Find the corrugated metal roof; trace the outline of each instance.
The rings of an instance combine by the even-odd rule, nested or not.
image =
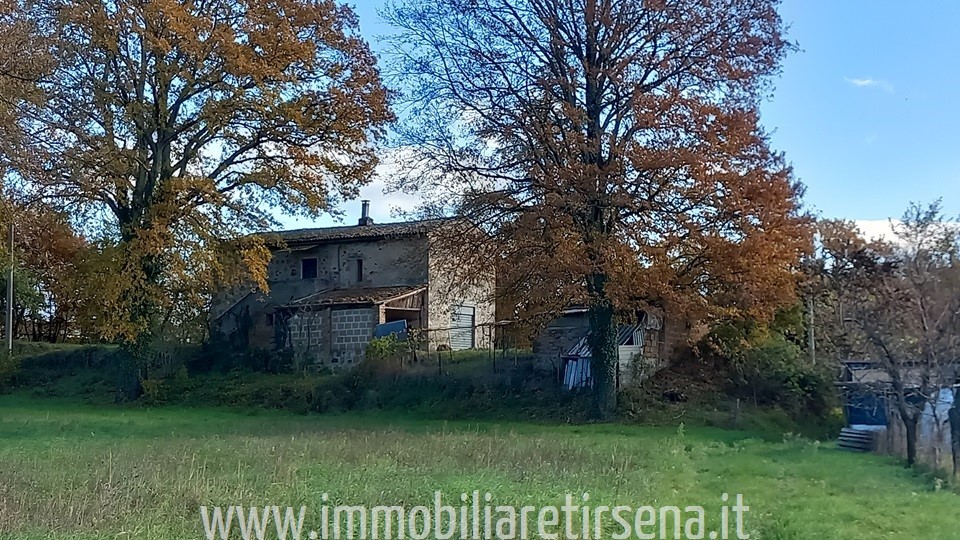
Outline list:
[[[589,335],[582,338],[570,349],[562,356],[567,357],[574,357],[583,358],[592,357],[592,352],[588,343]],[[642,325],[623,325],[618,328],[617,342],[618,346],[625,346],[635,332],[642,329]]]

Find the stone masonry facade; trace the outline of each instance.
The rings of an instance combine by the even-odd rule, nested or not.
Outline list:
[[[374,224],[365,215],[357,225],[275,232],[276,243],[269,243],[272,254],[268,269],[269,291],[249,291],[244,288],[225,290],[215,298],[215,323],[218,331],[225,336],[244,334],[243,345],[254,349],[291,351],[298,366],[335,369],[354,366],[362,361],[377,324],[405,320],[429,339],[428,348],[449,345],[449,334],[457,307],[472,307],[474,332],[472,347],[491,347],[492,324],[495,319],[495,306],[492,295],[496,277],[489,271],[489,279],[480,285],[463,287],[448,267],[437,263],[452,256],[442,254],[431,239],[444,220]],[[413,289],[423,290],[416,302],[410,302],[403,293]],[[394,297],[381,289],[398,288]]]
[[[353,309],[339,309],[332,311],[332,355],[333,361],[349,365],[358,363],[363,359],[367,345],[372,338],[374,326],[379,323],[379,311],[373,308],[357,308]]]
[[[289,332],[289,344],[299,364],[304,365],[315,365],[319,359],[324,357],[325,349],[324,340],[328,325],[326,320],[330,317],[327,311],[315,311],[295,314],[287,321]]]
[[[367,346],[372,337],[373,328],[379,322],[378,311],[373,307],[339,309],[337,308],[303,312],[294,314],[287,323],[289,331],[289,344],[300,365],[326,366],[331,367],[357,364],[362,360]]]

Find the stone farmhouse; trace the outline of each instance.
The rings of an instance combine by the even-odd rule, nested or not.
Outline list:
[[[214,322],[215,329],[250,348],[291,351],[300,364],[334,368],[355,365],[361,361],[378,325],[393,323],[390,328],[404,328],[407,334],[421,339],[425,348],[469,349],[490,347],[495,311],[493,274],[487,286],[475,286],[463,291],[441,268],[438,251],[431,239],[450,221],[442,219],[376,224],[369,216],[369,201],[363,201],[363,214],[356,225],[281,231],[268,235],[272,256],[268,269],[269,292],[250,290],[221,301]]]

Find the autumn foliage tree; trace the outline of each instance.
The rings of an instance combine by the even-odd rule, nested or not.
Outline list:
[[[82,270],[92,258],[93,250],[73,228],[67,214],[42,204],[24,205],[15,200],[0,196],[0,230],[6,231],[11,222],[15,225],[13,260],[15,264],[14,289],[14,335],[36,341],[57,342],[80,336],[81,332],[88,331],[86,337],[98,337],[88,332],[92,326],[84,318],[89,311],[87,305],[96,305],[99,290],[91,282],[82,278]],[[0,249],[0,256],[5,267],[11,258],[4,233],[4,241]],[[7,276],[5,272],[0,279],[0,285],[5,292]]]
[[[524,299],[516,314],[521,317],[578,301],[590,305],[592,368],[598,415],[609,414],[615,402],[616,315],[651,306],[668,306],[693,318],[712,313],[746,313],[763,318],[794,298],[797,258],[810,247],[808,224],[799,207],[800,188],[758,124],[758,106],[790,45],[785,39],[776,0],[430,0],[399,0],[383,13],[399,30],[393,38],[392,74],[405,90],[407,122],[400,133],[409,174],[399,179],[396,188],[419,189],[428,201],[426,212],[460,214],[484,229],[492,241],[474,244],[453,236],[451,269],[469,282],[477,265],[499,261],[501,293]]]
[[[0,188],[5,187],[7,174],[11,159],[24,157],[21,146],[25,134],[20,129],[19,116],[26,107],[37,102],[42,97],[37,84],[52,64],[47,52],[45,42],[39,35],[36,21],[21,17],[21,4],[14,0],[0,0]]]
[[[357,19],[350,9],[331,0],[115,0],[42,0],[21,4],[17,16],[23,24],[34,24],[56,61],[41,79],[42,100],[16,114],[18,125],[28,134],[31,153],[39,159],[14,162],[25,196],[52,200],[85,218],[85,230],[106,240],[102,271],[112,276],[103,305],[103,326],[128,343],[155,335],[175,306],[208,298],[211,289],[241,278],[263,284],[267,250],[254,240],[244,245],[235,260],[225,261],[217,251],[224,240],[274,224],[273,210],[312,215],[333,209],[338,200],[355,195],[376,164],[373,146],[392,117],[373,55],[358,35]]]

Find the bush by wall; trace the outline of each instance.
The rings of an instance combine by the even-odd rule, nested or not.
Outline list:
[[[78,398],[84,401],[107,402],[112,401],[116,383],[115,378],[116,346],[33,343],[17,343],[14,347],[14,354],[7,365],[11,368],[7,374],[5,384],[0,383],[0,390],[26,390],[38,396]]]
[[[238,356],[211,346],[173,347],[158,350],[141,361],[137,369],[138,398],[130,403],[141,406],[169,405],[283,409],[300,413],[374,409],[410,410],[445,418],[539,418],[564,421],[584,421],[588,396],[563,391],[553,377],[534,371],[533,363],[521,354],[509,362],[497,362],[495,370],[487,351],[444,351],[441,362],[427,355],[413,355],[388,339],[374,341],[365,361],[356,370],[337,372],[298,371],[281,356],[255,350]],[[689,412],[675,410],[681,404],[664,403],[662,390],[675,388],[677,380],[651,394],[641,389],[634,395],[620,396],[625,420],[649,423],[674,423],[679,419],[688,423],[752,429],[752,411],[771,406],[785,412],[772,418],[791,417],[791,425],[819,425],[835,411],[831,375],[808,366],[800,349],[788,339],[773,335],[725,356],[713,350],[709,373],[688,375],[687,379],[718,381],[710,392],[692,389],[688,397],[711,392],[726,393],[730,400],[702,400],[689,404]],[[37,395],[101,404],[116,402],[118,378],[125,356],[116,346],[71,346],[19,357],[19,365],[7,386]],[[743,403],[743,415],[731,405],[739,398]]]
[[[834,385],[836,372],[827,365],[812,365],[796,341],[803,333],[789,317],[785,319],[790,323],[776,322],[769,326],[758,325],[748,320],[716,325],[698,346],[699,355],[714,360],[725,372],[727,394],[733,397],[748,401],[757,406],[776,406],[795,417],[811,416],[819,418],[827,418],[840,403]]]
[[[101,405],[121,401],[144,406],[176,405],[282,409],[297,412],[333,412],[360,409],[392,409],[413,410],[448,418],[479,417],[550,418],[575,419],[584,408],[576,404],[578,397],[561,391],[551,380],[533,372],[531,361],[518,359],[492,370],[483,351],[464,351],[465,355],[444,352],[442,370],[420,358],[415,362],[402,345],[388,339],[373,342],[366,360],[355,370],[336,372],[294,371],[275,354],[255,351],[235,356],[211,347],[159,347],[135,362],[136,400],[117,400],[118,393],[132,360],[116,346],[76,346],[17,357],[22,362],[10,381],[10,388],[44,397],[56,397]]]

